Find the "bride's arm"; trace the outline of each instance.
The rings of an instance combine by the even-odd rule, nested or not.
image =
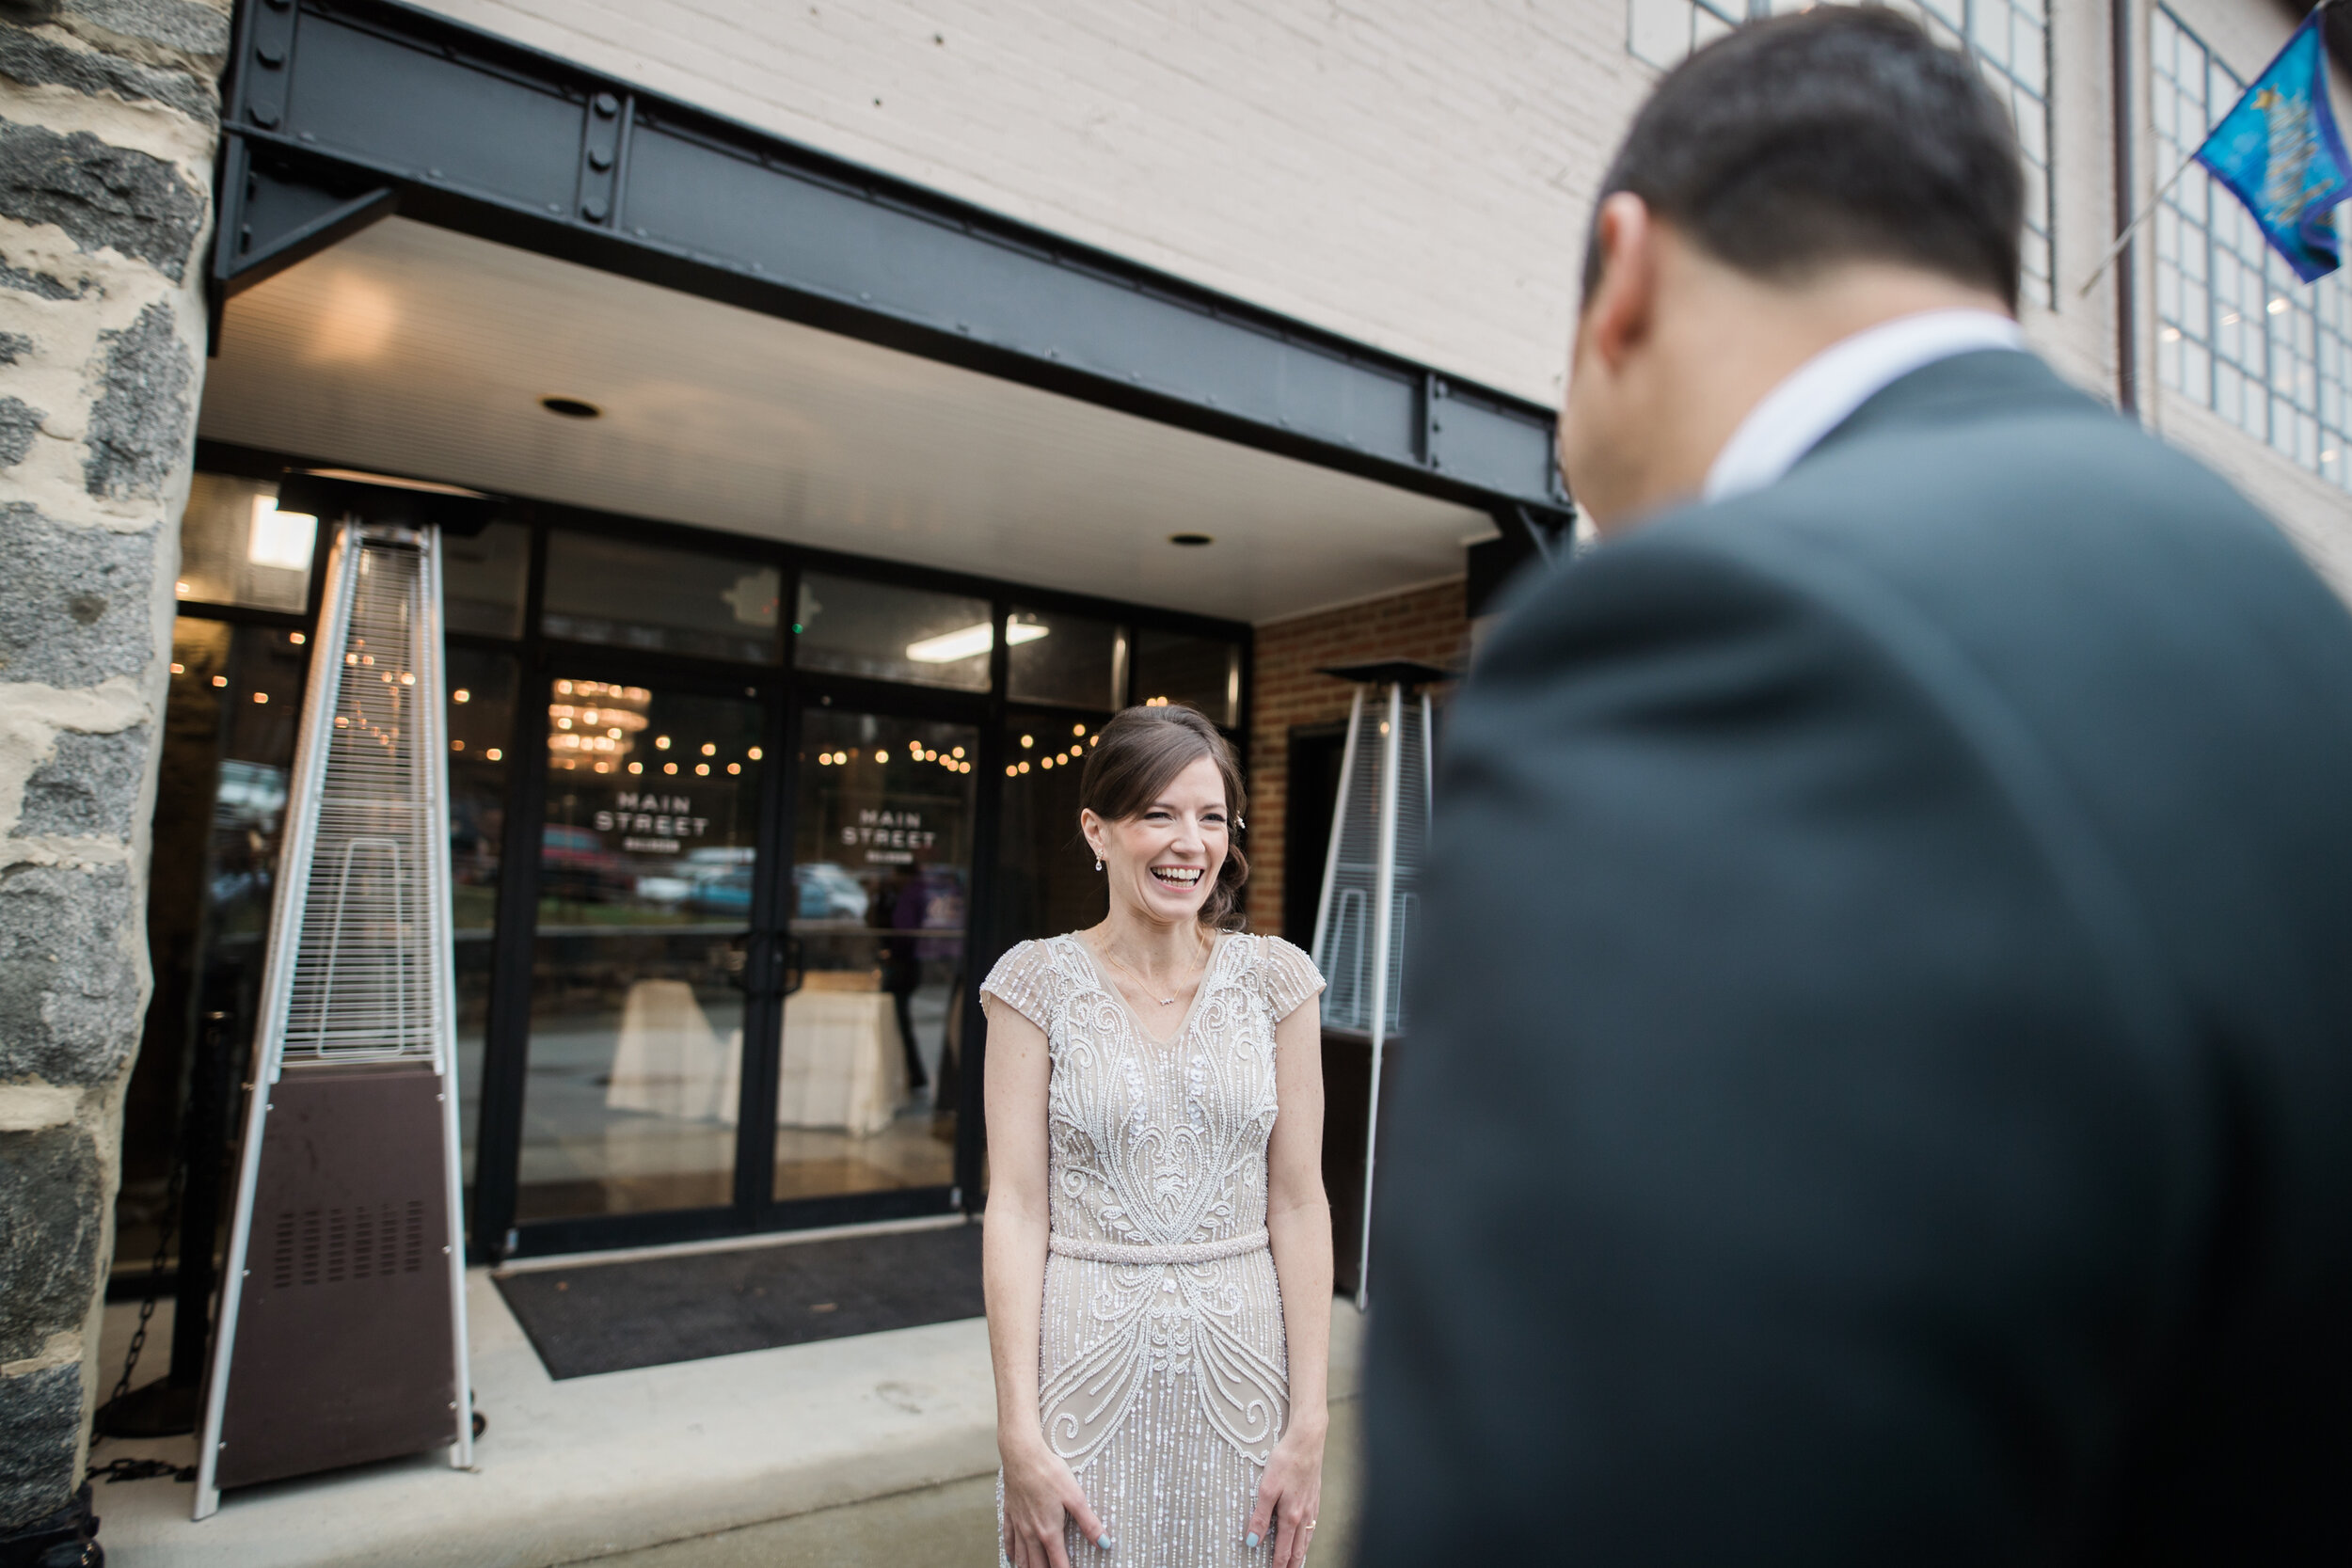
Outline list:
[[[1062,1529],[1065,1512],[1090,1539],[1105,1533],[1067,1465],[1044,1442],[1039,1408],[1041,1321],[1049,1225],[1046,1120],[1050,1061],[1046,1037],[1035,1023],[993,995],[982,1000],[988,1020],[984,1077],[990,1180],[983,1232],[983,1283],[995,1384],[1000,1457],[1004,1466],[1004,1549],[1015,1568],[1069,1568]]]
[[[1262,1539],[1279,1515],[1276,1568],[1296,1568],[1312,1542],[1304,1528],[1317,1517],[1324,1449],[1328,1426],[1327,1376],[1333,1269],[1330,1211],[1320,1170],[1325,1096],[1321,1073],[1320,1008],[1310,1003],[1295,1007],[1275,1027],[1278,1117],[1268,1146],[1268,1227],[1281,1299],[1286,1337],[1290,1404],[1289,1424],[1269,1462],[1248,1528]]]

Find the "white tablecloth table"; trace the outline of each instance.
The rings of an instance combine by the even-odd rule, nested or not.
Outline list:
[[[776,1124],[782,1127],[844,1130],[862,1136],[885,1130],[908,1095],[905,1065],[892,997],[882,992],[804,990],[787,998]],[[738,1118],[741,1032],[735,1029],[723,1040],[685,981],[640,979],[627,995],[606,1100],[608,1108],[733,1124]]]

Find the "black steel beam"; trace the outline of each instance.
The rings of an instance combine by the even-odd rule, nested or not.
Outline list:
[[[1551,411],[686,105],[392,0],[245,0],[227,97],[215,286],[223,298],[390,212],[740,306],[1480,508],[1564,517],[1570,506],[1553,466]]]

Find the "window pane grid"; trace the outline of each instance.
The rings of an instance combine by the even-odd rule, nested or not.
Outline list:
[[[2342,488],[2352,489],[2352,397],[2347,397],[2352,287],[2342,270],[2305,286],[2269,245],[2245,209],[2199,166],[2191,166],[2159,202],[2155,225],[2158,380]],[[2152,33],[2152,117],[2161,169],[2180,168],[2244,91],[2244,84],[2167,9],[2156,9]]]
[[[1975,59],[1996,98],[2010,105],[2026,169],[2028,195],[2021,259],[2021,295],[2042,305],[2054,305],[2052,242],[2055,206],[2049,163],[2047,0],[1868,0],[1887,4],[1914,17],[1938,41],[1963,50]],[[1635,56],[1661,69],[1670,69],[1695,49],[1742,22],[1804,8],[1815,0],[1629,0],[1629,49]]]

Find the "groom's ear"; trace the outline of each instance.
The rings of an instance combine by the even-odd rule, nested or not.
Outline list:
[[[1580,345],[1613,374],[1619,372],[1653,332],[1659,279],[1659,225],[1642,197],[1620,190],[1605,198],[1596,214],[1592,243],[1598,261],[1594,285],[1588,293],[1579,329]]]

